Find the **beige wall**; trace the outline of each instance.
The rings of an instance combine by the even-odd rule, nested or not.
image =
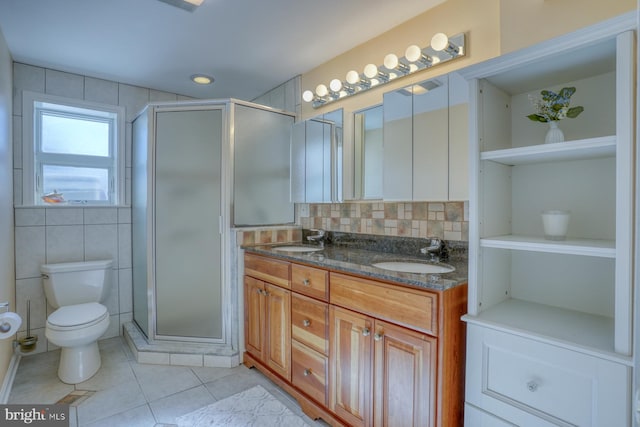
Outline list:
[[[608,1],[596,0],[502,0],[500,7],[501,22],[500,27],[500,42],[502,54],[510,52],[564,34],[631,11],[636,10],[636,0],[612,0]]]
[[[0,183],[0,237],[0,287],[0,302],[10,301],[12,311],[15,311],[15,293],[14,256],[13,203],[12,134],[11,130],[12,110],[12,60],[4,38],[0,32]],[[4,378],[12,356],[12,339],[0,340],[0,385]]]
[[[455,70],[557,36],[636,9],[636,0],[615,0],[611,1],[591,0],[449,0],[444,3],[357,47],[303,74],[301,80],[301,92],[308,89],[312,90],[320,83],[328,84],[331,79],[338,78],[342,80],[350,69],[361,71],[366,63],[381,64],[385,55],[391,52],[403,57],[405,48],[412,44],[427,46],[433,33],[443,32],[451,36],[464,31],[467,35],[467,56],[429,70],[424,70],[413,75],[314,110],[310,103],[302,103],[302,117],[307,118],[339,108],[345,108],[345,114],[380,103],[384,92]],[[345,121],[345,132],[351,131],[347,127],[349,121]]]

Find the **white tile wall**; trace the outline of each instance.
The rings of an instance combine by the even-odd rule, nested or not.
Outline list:
[[[121,324],[132,320],[131,228],[131,218],[130,207],[110,208],[18,207],[15,209],[16,239],[16,296],[18,313],[26,320],[26,301],[31,300],[31,322],[32,334],[43,332],[47,315],[54,310],[46,301],[40,277],[39,265],[49,263],[104,259],[114,260],[113,271],[104,302],[111,316],[111,323],[103,338],[107,338],[121,334]],[[38,352],[54,349],[46,340],[38,342]],[[22,333],[26,330],[26,321],[21,328]]]
[[[111,316],[111,323],[103,338],[122,335],[122,324],[132,321],[132,290],[131,209],[127,207],[130,203],[131,163],[131,122],[147,102],[185,100],[192,98],[161,91],[14,62],[13,139],[16,268],[16,294],[17,312],[26,319],[26,300],[31,300],[31,334],[40,337],[35,353],[52,350],[53,346],[48,344],[44,335],[46,317],[53,309],[46,301],[42,287],[39,268],[42,263],[49,263],[104,259],[114,259],[112,279],[105,302]],[[125,177],[125,207],[38,207],[22,206],[22,95],[24,90],[111,105],[125,106],[126,112]],[[26,320],[18,335],[19,339],[26,334]]]
[[[85,100],[100,103],[112,105],[118,105],[118,83],[110,81],[88,77],[85,77]]]
[[[297,76],[274,88],[262,95],[254,99],[253,102],[290,112],[293,112],[300,116],[301,110],[300,99],[301,101],[300,88],[300,76]]]

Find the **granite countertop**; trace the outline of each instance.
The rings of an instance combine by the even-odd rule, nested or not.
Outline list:
[[[313,246],[300,243],[275,244],[242,246],[246,252],[270,256],[279,259],[308,264],[326,268],[336,271],[355,274],[376,279],[397,282],[401,284],[424,289],[444,290],[467,283],[468,277],[468,259],[465,245],[464,250],[456,249],[452,250],[448,259],[441,263],[455,267],[454,271],[440,274],[430,273],[425,274],[397,272],[374,267],[371,263],[394,261],[410,261],[427,262],[428,258],[417,251],[415,255],[393,251],[380,250],[380,246],[372,245],[377,250],[364,249],[359,245],[331,244],[325,244],[323,249],[313,252],[290,252],[275,249],[284,246]]]

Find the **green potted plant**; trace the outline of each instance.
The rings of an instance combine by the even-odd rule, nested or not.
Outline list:
[[[564,135],[557,122],[566,118],[575,118],[585,110],[582,106],[570,107],[570,98],[576,91],[576,87],[564,87],[558,93],[548,90],[542,90],[540,99],[529,94],[529,98],[536,110],[536,112],[527,116],[532,121],[544,123],[549,123],[550,127],[545,138],[545,143],[552,143],[564,141]]]

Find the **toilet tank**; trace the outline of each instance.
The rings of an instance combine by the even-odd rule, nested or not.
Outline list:
[[[62,306],[92,302],[101,302],[106,295],[107,287],[111,285],[112,260],[99,260],[95,261],[48,264],[41,265],[41,269],[44,292],[49,303],[55,308]]]

